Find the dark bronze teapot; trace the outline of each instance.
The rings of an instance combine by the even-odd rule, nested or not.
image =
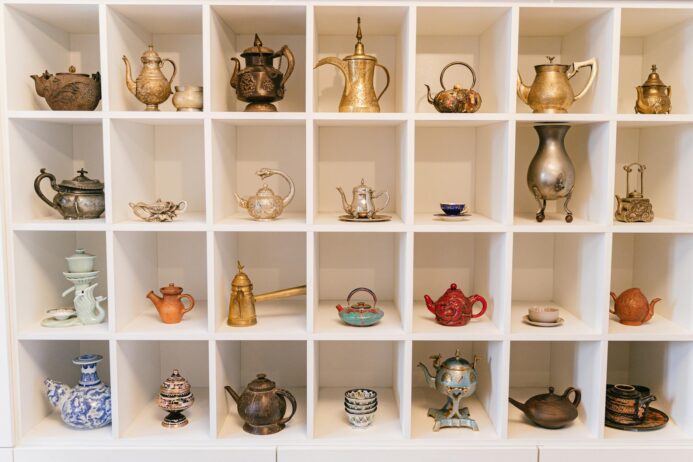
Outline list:
[[[64,180],[57,185],[56,177],[42,168],[34,183],[35,192],[46,204],[55,209],[66,219],[88,219],[99,218],[105,209],[104,185],[101,181],[88,178],[84,169],[78,171],[79,175],[70,180]],[[49,179],[51,187],[57,193],[51,201],[41,192],[40,183],[45,178]]]
[[[581,400],[581,394],[580,390],[572,387],[567,388],[562,395],[554,394],[554,388],[549,386],[549,393],[539,394],[528,399],[525,403],[521,403],[509,396],[509,402],[523,412],[532,422],[541,427],[552,429],[557,429],[561,428],[578,417],[578,412],[577,408]],[[569,395],[574,392],[574,398],[570,402]]]
[[[425,84],[428,91],[427,96],[428,102],[434,106],[438,112],[445,113],[473,113],[478,111],[481,105],[481,96],[473,89],[476,83],[476,76],[472,67],[464,62],[459,61],[450,63],[443,68],[440,75],[440,83],[443,90],[438,93],[433,99],[431,96],[431,91],[429,85]],[[465,89],[459,84],[455,84],[452,89],[446,90],[444,82],[444,75],[447,69],[454,65],[461,65],[466,67],[470,72],[472,76],[472,84],[469,89]]]
[[[240,71],[240,61],[234,57],[230,59],[235,62],[234,70],[229,84],[236,90],[237,98],[241,101],[250,103],[245,108],[245,112],[276,112],[277,108],[272,103],[283,99],[285,92],[285,84],[293,72],[295,61],[293,53],[286,44],[278,52],[263,46],[262,42],[257,34],[255,34],[254,46],[246,49],[240,54],[245,60],[246,67]],[[284,74],[280,71],[282,57],[286,57],[287,63],[287,68]],[[273,59],[279,57],[280,61],[277,68],[273,68]]]
[[[229,386],[224,387],[237,404],[237,409],[240,416],[245,422],[243,429],[249,433],[259,435],[268,435],[281,431],[296,412],[297,404],[293,395],[285,389],[277,388],[275,382],[267,379],[265,374],[260,373],[248,385],[240,396]],[[292,404],[292,412],[285,417],[287,399]]]

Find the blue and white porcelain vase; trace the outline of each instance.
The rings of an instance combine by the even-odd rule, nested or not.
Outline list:
[[[73,363],[80,366],[81,372],[78,385],[74,388],[48,378],[44,381],[47,391],[47,395],[51,405],[59,409],[63,421],[72,427],[80,429],[94,429],[102,427],[111,423],[111,392],[110,387],[101,381],[96,370],[97,365],[104,357],[94,354],[84,354],[73,359]]]

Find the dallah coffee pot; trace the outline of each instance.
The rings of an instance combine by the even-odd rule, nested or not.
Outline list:
[[[483,296],[477,295],[472,295],[468,299],[455,283],[452,283],[442,296],[434,303],[429,295],[424,295],[424,297],[428,310],[436,316],[436,321],[440,324],[446,326],[465,326],[471,319],[481,317],[485,312],[487,308],[487,303]],[[473,314],[472,309],[473,305],[478,302],[482,304],[479,312]]]
[[[143,66],[141,71],[136,80],[132,80],[132,74],[130,62],[124,54],[122,58],[125,64],[125,75],[127,88],[138,100],[146,105],[145,111],[159,111],[158,106],[166,101],[173,92],[171,86],[177,72],[177,68],[175,62],[168,58],[162,59],[156,51],[154,51],[153,45],[149,45],[147,50],[142,54],[141,59]],[[170,78],[166,79],[161,69],[166,61],[172,65],[173,71]]]

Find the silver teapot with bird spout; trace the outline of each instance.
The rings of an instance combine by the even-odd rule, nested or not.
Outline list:
[[[256,220],[263,221],[273,220],[280,216],[283,211],[293,199],[295,193],[295,189],[293,181],[284,171],[262,168],[255,173],[263,180],[274,175],[278,175],[285,179],[289,186],[289,193],[284,197],[275,194],[266,183],[257,191],[255,195],[244,198],[235,192],[235,197],[240,207],[246,209],[251,217]]]
[[[360,184],[354,187],[352,193],[352,199],[351,203],[348,202],[345,193],[341,187],[337,187],[342,199],[343,209],[350,217],[357,219],[373,219],[377,213],[385,209],[389,203],[390,197],[388,191],[375,192],[375,190],[366,184],[363,178]],[[383,195],[385,196],[385,203],[379,209],[373,201]]]

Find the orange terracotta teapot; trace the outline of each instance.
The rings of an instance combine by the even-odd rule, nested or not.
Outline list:
[[[638,326],[648,321],[653,317],[654,311],[654,305],[662,299],[654,298],[650,303],[639,288],[631,288],[626,290],[617,297],[615,293],[611,291],[610,295],[614,302],[613,310],[610,308],[610,312],[618,317],[621,324],[633,326]]]
[[[157,296],[153,291],[149,291],[147,297],[155,306],[161,318],[162,322],[169,324],[175,324],[180,322],[185,314],[193,309],[195,301],[191,295],[183,293],[183,288],[177,286],[172,282],[166,287],[160,289],[163,297]],[[188,299],[189,303],[187,307],[183,304],[182,299]]]

